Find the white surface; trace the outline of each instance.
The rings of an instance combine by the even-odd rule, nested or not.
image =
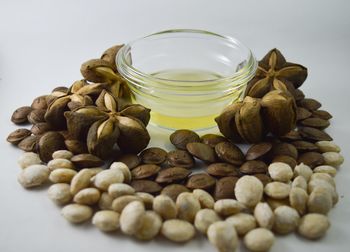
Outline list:
[[[185,0],[163,1],[22,1],[0,0],[0,117],[1,121],[0,132],[1,171],[0,180],[0,252],[19,251],[51,252],[68,251],[104,251],[169,251],[215,251],[204,238],[199,238],[183,246],[171,243],[160,239],[147,243],[142,243],[119,234],[105,235],[89,225],[70,225],[60,215],[60,211],[46,196],[46,188],[37,190],[23,190],[15,179],[20,169],[15,162],[21,152],[8,144],[5,139],[9,132],[17,128],[9,120],[13,110],[22,105],[30,104],[34,97],[48,92],[57,85],[69,85],[75,80],[81,78],[79,71],[80,64],[90,58],[98,57],[103,50],[114,44],[125,42],[158,31],[171,28],[199,28],[237,37],[253,50],[257,58],[261,58],[270,48],[276,47],[282,50],[289,61],[301,63],[309,68],[309,76],[302,88],[305,94],[321,101],[324,108],[330,111],[334,116],[331,127],[327,130],[341,147],[347,159],[336,178],[338,191],[341,197],[340,202],[330,214],[332,225],[326,237],[318,242],[305,241],[294,235],[278,237],[272,251],[338,251],[348,251],[350,232],[349,167],[348,154],[350,137],[349,103],[350,87],[349,81],[350,37],[350,3],[346,1],[209,1],[191,1]],[[161,137],[154,133],[155,145]]]

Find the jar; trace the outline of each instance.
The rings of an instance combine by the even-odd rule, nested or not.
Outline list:
[[[162,128],[172,130],[184,128],[198,131],[216,127],[215,118],[227,106],[242,99],[247,84],[254,76],[257,66],[257,62],[250,49],[234,38],[221,35],[206,31],[199,30],[177,29],[158,32],[129,43],[120,49],[116,58],[118,71],[127,81],[132,93],[132,99],[134,103],[138,103],[151,109],[151,119],[150,123]]]

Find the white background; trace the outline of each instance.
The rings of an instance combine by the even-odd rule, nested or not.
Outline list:
[[[350,63],[350,1],[306,1],[302,0],[284,1],[191,1],[187,0],[165,1],[32,1],[10,1],[0,0],[0,140],[0,201],[0,252],[19,251],[51,252],[68,251],[125,251],[198,251],[215,251],[204,238],[199,238],[186,244],[185,247],[159,239],[155,241],[144,243],[133,240],[118,233],[109,235],[101,233],[89,225],[70,226],[60,215],[59,208],[53,205],[46,196],[46,188],[30,191],[22,189],[16,181],[16,177],[20,169],[15,162],[21,152],[13,147],[5,141],[7,134],[16,128],[9,120],[13,110],[20,106],[30,104],[34,97],[47,93],[56,86],[61,85],[69,86],[73,81],[81,78],[79,71],[81,63],[88,59],[98,57],[103,50],[117,43],[123,43],[154,32],[171,28],[198,28],[236,37],[249,46],[259,59],[271,48],[278,47],[289,61],[301,63],[309,68],[309,76],[302,88],[306,95],[320,100],[324,108],[334,115],[331,127],[327,130],[341,147],[346,158],[349,151],[350,132],[349,107],[350,85],[349,81]],[[348,251],[350,234],[349,163],[347,158],[336,179],[338,191],[341,197],[339,204],[329,215],[332,225],[326,237],[318,242],[305,241],[294,235],[279,238],[271,251]],[[155,145],[160,144],[157,132],[153,132]]]

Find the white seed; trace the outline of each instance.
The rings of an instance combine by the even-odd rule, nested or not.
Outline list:
[[[103,192],[101,195],[101,196],[98,203],[99,208],[103,210],[112,210],[112,203],[114,199],[106,192]]]
[[[318,179],[323,180],[327,182],[333,186],[335,188],[336,186],[334,178],[328,174],[324,173],[314,173],[311,177],[310,182],[309,180],[309,184],[312,180]]]
[[[62,205],[70,202],[72,198],[72,196],[70,192],[70,185],[68,184],[62,183],[58,183],[50,186],[48,190],[48,196],[51,200],[57,204]]]
[[[221,220],[220,216],[212,209],[211,209],[205,208],[207,209],[202,209],[197,212],[194,223],[195,226],[198,231],[204,234],[206,234],[209,226],[214,223]]]
[[[159,214],[164,220],[177,218],[176,217],[177,213],[177,209],[174,201],[169,197],[165,195],[159,195],[153,199],[153,210]]]
[[[340,147],[333,142],[331,141],[318,141],[320,142],[316,142],[315,144],[318,148],[320,152],[324,153],[325,152],[339,152],[341,151]]]
[[[275,199],[268,197],[266,197],[266,201],[272,210],[274,210],[278,207],[283,206],[290,206],[289,201],[289,197],[282,199]]]
[[[331,165],[329,166],[337,167],[344,163],[344,157],[340,154],[336,152],[326,152],[322,154],[324,158],[326,166],[327,165]]]
[[[70,183],[72,179],[77,173],[75,170],[64,168],[59,168],[52,171],[49,176],[49,180],[53,183]]]
[[[313,173],[312,169],[308,166],[303,163],[300,164],[296,166],[295,165],[294,172],[294,177],[301,176],[302,176],[307,180],[305,181],[309,181],[310,178]]]
[[[306,191],[307,191],[308,185],[306,179],[302,176],[298,175],[300,176],[295,177],[292,183],[291,187],[294,188],[300,188]]]
[[[89,207],[84,205],[76,204],[69,204],[62,208],[61,212],[65,219],[66,219],[70,222],[75,223],[81,223],[90,219],[93,213],[92,209]]]
[[[293,172],[291,167],[287,164],[280,162],[277,162],[270,164],[268,168],[268,171],[271,177],[274,181],[287,182],[288,182],[292,179],[293,175]]]
[[[294,231],[298,225],[299,220],[300,218],[298,212],[294,209],[288,206],[279,206],[281,207],[277,207],[274,211],[275,216],[275,220],[273,228],[276,233],[281,234],[286,234]]]
[[[223,221],[218,221],[220,222],[216,222],[209,226],[207,233],[208,239],[210,243],[216,247],[218,251],[223,252],[230,252],[235,251],[238,245],[238,239],[237,234],[235,229],[232,225],[227,222]]]
[[[95,213],[92,219],[92,224],[102,231],[107,232],[109,232],[114,231],[118,229],[120,224],[119,222],[120,214],[116,212],[109,210],[103,210]]]
[[[274,243],[275,239],[274,235],[270,230],[263,228],[259,228],[252,230],[249,233],[248,232],[244,238],[244,243],[247,248],[251,251],[258,252],[268,251],[272,246]]]
[[[271,182],[267,184],[266,185],[264,189],[265,194],[274,199],[283,199],[288,197],[291,187],[289,184],[287,184],[280,182]]]
[[[337,173],[337,169],[331,166],[327,165],[322,165],[317,167],[313,170],[315,174],[316,173],[324,173],[328,174],[333,177],[335,177]]]
[[[93,180],[94,185],[99,189],[103,191],[107,191],[109,186],[112,184],[117,183],[121,183],[124,181],[124,177],[123,173],[119,170],[115,169],[111,170],[106,170],[102,171],[95,176]]]
[[[130,203],[134,201],[137,201],[142,203],[142,199],[140,197],[133,195],[123,195],[125,196],[121,196],[113,200],[112,205],[112,210],[116,211],[117,212],[121,213],[126,206]]]
[[[196,189],[192,192],[194,196],[194,197],[198,199],[202,208],[207,208],[212,209],[214,206],[215,201],[214,200],[212,196],[207,192],[201,189]]]
[[[338,200],[339,200],[339,196],[336,190],[331,184],[324,180],[319,179],[315,179],[311,181],[310,181],[308,185],[308,189],[309,193],[310,193],[316,189],[314,188],[322,188],[326,190],[331,196],[332,201],[333,205],[337,204]]]
[[[330,226],[330,223],[327,217],[327,216],[320,214],[313,213],[303,216],[301,219],[298,229],[299,234],[306,238],[311,239],[317,239],[325,235],[325,234]]]
[[[64,168],[69,169],[73,169],[75,168],[73,163],[69,160],[60,158],[58,159],[53,159],[49,161],[47,165],[50,171],[52,171],[56,169]]]
[[[297,187],[293,187],[290,192],[289,199],[291,207],[292,207],[297,210],[300,215],[302,215],[306,212],[306,208],[308,199],[308,195],[306,191],[302,189]]]
[[[234,215],[233,215],[225,220],[226,222],[230,223],[234,227],[236,231],[239,236],[243,236],[251,230],[255,228],[256,228],[256,221],[253,215],[245,213],[239,213]]]
[[[79,204],[88,205],[92,205],[98,202],[100,198],[100,194],[101,195],[99,190],[95,188],[86,188],[81,190],[74,196],[73,201]]]
[[[195,233],[195,229],[191,223],[183,220],[177,219],[172,219],[170,220],[166,220],[163,224],[161,230],[161,234],[168,239],[175,242],[186,242],[190,240],[194,237]]]
[[[152,194],[143,192],[137,192],[136,191],[135,196],[139,197],[144,204],[146,209],[152,209],[154,198],[154,196]]]
[[[201,208],[199,201],[195,198],[193,194],[188,192],[184,192],[180,194],[179,194],[176,201],[176,205],[179,219],[185,220],[191,223],[193,223],[196,214]]]
[[[261,201],[263,193],[263,185],[261,181],[255,177],[253,176],[242,176],[237,182],[234,189],[237,200],[245,205],[245,206],[250,207],[254,207],[257,203]]]
[[[121,162],[113,162],[110,167],[111,170],[119,170],[123,173],[124,177],[124,182],[129,183],[131,181],[132,177],[130,170],[127,165]]]
[[[57,150],[59,151],[55,151],[52,155],[52,158],[55,159],[65,159],[69,160],[73,157],[73,153],[67,150]]]
[[[39,186],[43,184],[48,180],[49,174],[49,169],[44,165],[34,164],[36,165],[31,165],[22,170],[18,176],[18,181],[23,187],[27,188]]]
[[[135,238],[142,240],[151,240],[158,235],[162,226],[162,220],[161,218],[156,212],[152,211],[146,211],[146,213],[142,216],[142,220],[141,221],[142,225],[140,226],[135,234]]]
[[[89,169],[82,169],[75,175],[71,181],[71,193],[74,195],[82,189],[88,187],[90,184],[90,180],[93,174],[91,173]]]
[[[127,205],[125,207],[121,213],[120,218],[120,226],[123,233],[130,235],[134,235],[137,231],[139,227],[143,225],[143,216],[145,213],[145,208],[143,203],[139,201],[135,201],[131,202]]]
[[[262,202],[261,202],[257,204],[254,210],[254,216],[257,222],[260,227],[270,229],[273,227],[274,221],[274,214],[272,210],[269,205],[269,204]]]
[[[242,203],[236,200],[232,199],[223,199],[216,201],[214,205],[214,209],[219,215],[223,216],[227,216],[231,215],[236,214],[242,211],[245,207]]]
[[[135,189],[129,185],[128,184],[120,183],[113,183],[115,184],[111,184],[108,188],[108,192],[111,197],[116,198],[125,195],[131,195],[135,194]]]
[[[89,172],[90,172],[92,177],[95,176],[99,173],[104,170],[104,169],[100,167],[97,167],[93,168],[88,168]]]
[[[332,197],[329,191],[323,187],[316,187],[311,193],[309,196],[308,202],[307,203],[308,209],[310,213],[314,213],[327,214],[331,209],[333,205]]]
[[[42,162],[38,154],[31,152],[25,152],[19,157],[18,162],[19,166],[23,169],[27,168],[27,167],[32,165],[41,164]]]

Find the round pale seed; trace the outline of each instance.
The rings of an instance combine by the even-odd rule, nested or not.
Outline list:
[[[219,215],[224,216],[229,216],[241,212],[245,207],[242,203],[236,200],[232,199],[223,199],[216,201],[214,205],[214,209]]]
[[[292,188],[300,188],[306,191],[307,191],[308,185],[306,179],[302,176],[298,176],[295,178],[294,179],[292,183]]]
[[[139,201],[135,201],[131,202],[127,205],[125,207],[121,213],[120,218],[120,227],[123,233],[130,235],[134,235],[138,230],[139,227],[143,225],[143,221],[144,221],[143,215],[145,214],[145,208],[143,203]]]
[[[193,223],[196,214],[201,208],[200,204],[197,198],[195,198],[193,194],[187,192],[183,192],[177,197],[176,204],[179,219],[185,220],[191,223]]]
[[[134,188],[127,184],[121,183],[113,183],[115,184],[111,184],[108,188],[108,192],[111,197],[116,198],[117,198],[124,195],[131,195],[135,194],[135,192]]]
[[[255,228],[256,228],[256,221],[253,215],[245,213],[240,213],[233,215],[226,219],[225,221],[233,225],[236,231],[239,236],[243,236],[251,230]]]
[[[69,204],[62,208],[61,212],[65,219],[72,223],[81,223],[86,221],[92,217],[93,212],[91,208],[87,206],[78,204]]]
[[[208,239],[210,243],[216,247],[218,251],[222,252],[226,252],[235,251],[238,245],[238,239],[236,231],[234,227],[229,223],[225,221],[221,221],[213,223],[209,227],[207,233]]]
[[[92,219],[92,224],[96,226],[99,230],[106,232],[109,232],[114,231],[118,229],[120,224],[119,223],[120,214],[116,212],[109,210],[102,210],[95,213]]]
[[[298,211],[298,212],[301,216],[306,212],[306,208],[308,199],[308,195],[306,191],[302,189],[297,187],[293,187],[290,191],[289,200],[291,207],[292,207]]]
[[[283,199],[288,197],[291,187],[289,184],[287,184],[280,182],[271,182],[266,185],[264,189],[264,193],[270,197],[274,199]]]
[[[276,233],[281,234],[286,234],[292,232],[297,228],[299,221],[300,218],[298,212],[294,209],[288,206],[278,206],[274,211],[275,216],[275,220],[273,228]]]
[[[302,163],[301,163],[295,167],[294,170],[294,177],[301,176],[303,176],[307,182],[308,181],[309,181],[313,173],[312,169],[309,166]]]
[[[317,167],[312,171],[315,173],[324,173],[328,174],[333,177],[335,177],[337,173],[337,169],[331,166],[327,165],[322,165]]]
[[[59,151],[55,151],[52,155],[52,158],[55,159],[65,159],[70,160],[73,156],[74,154],[71,152],[67,150],[57,150]]]
[[[49,180],[53,183],[70,183],[73,178],[77,173],[75,170],[64,168],[59,168],[52,171],[49,176]]]
[[[100,197],[98,204],[98,205],[101,210],[112,210],[112,203],[114,199],[106,192],[103,192]]]
[[[144,204],[146,209],[152,209],[154,198],[154,196],[152,194],[143,192],[136,192],[135,195],[136,196],[140,198]]]
[[[311,177],[310,182],[309,180],[309,184],[312,180],[314,180],[318,179],[323,180],[327,182],[333,186],[335,188],[336,186],[334,178],[328,174],[322,173],[314,173]]]
[[[314,213],[327,214],[331,209],[333,205],[332,197],[330,192],[326,189],[322,187],[316,187],[311,193],[309,196],[307,204],[308,210],[310,213]]]
[[[119,170],[123,173],[124,177],[124,181],[125,183],[129,183],[130,182],[132,177],[129,167],[125,164],[121,162],[113,162],[110,167],[111,170],[115,170],[113,169]]]
[[[72,198],[72,196],[70,192],[70,185],[65,183],[58,183],[50,186],[48,190],[48,196],[51,200],[57,204],[62,205],[70,202]]]
[[[247,248],[251,251],[258,252],[268,251],[272,246],[274,244],[275,238],[274,234],[269,230],[264,228],[259,228],[252,230],[249,233],[248,232],[244,238],[244,243]]]
[[[304,237],[308,239],[317,239],[325,235],[330,226],[330,223],[327,217],[327,216],[320,214],[312,213],[306,215],[302,217],[298,228],[298,233]]]
[[[320,152],[324,153],[325,152],[340,152],[341,150],[339,146],[337,145],[332,141],[319,141],[314,144],[318,147],[318,148]]]
[[[277,162],[270,164],[268,168],[268,171],[271,177],[274,181],[287,182],[288,182],[292,179],[293,175],[293,172],[291,167],[287,164],[280,162]]]
[[[142,218],[141,222],[142,224],[138,229],[135,235],[136,238],[142,240],[151,240],[158,235],[159,232],[162,226],[162,220],[161,218],[156,212],[152,211],[146,211]]]
[[[212,209],[214,206],[215,201],[214,200],[212,196],[207,192],[201,189],[196,189],[192,192],[195,198],[197,198],[202,208],[207,208]]]
[[[332,167],[337,167],[341,165],[344,161],[344,157],[340,154],[336,152],[326,152],[321,155],[324,157],[325,163],[327,165],[334,166]]]
[[[273,210],[274,210],[278,207],[283,206],[290,206],[289,199],[289,197],[282,199],[274,199],[270,197],[266,197],[266,201],[271,208]]]
[[[339,196],[335,188],[328,182],[324,180],[319,179],[315,179],[311,181],[310,181],[308,185],[308,192],[310,193],[316,189],[317,188],[322,188],[326,190],[331,196],[333,204],[334,205],[338,202],[339,198]]]
[[[47,165],[50,171],[52,171],[56,169],[64,168],[69,169],[73,169],[75,168],[73,164],[70,160],[59,158],[57,159],[53,159],[50,161],[49,161]]]
[[[38,154],[37,154],[33,152],[25,152],[19,157],[18,162],[19,166],[23,169],[27,168],[27,167],[32,165],[41,164],[42,162]]]
[[[243,204],[248,207],[254,207],[257,203],[261,201],[263,193],[263,185],[261,181],[255,177],[253,176],[242,176],[237,182],[234,189],[237,200]]]
[[[221,220],[220,216],[212,209],[202,209],[198,211],[195,218],[194,225],[198,231],[204,234],[206,234],[209,226],[214,223]]]
[[[113,170],[109,169],[110,170],[105,170],[97,174],[94,178],[94,185],[99,189],[103,191],[107,191],[109,186],[112,184],[117,183],[122,183],[124,180],[124,176],[122,172],[120,170],[114,169]]]
[[[123,195],[125,196],[121,196],[113,200],[112,205],[112,210],[116,211],[117,212],[121,213],[126,206],[130,203],[134,201],[137,201],[143,203],[141,198],[137,196],[133,195]]]
[[[74,195],[82,189],[88,187],[90,184],[90,180],[93,175],[90,171],[89,169],[82,169],[72,178],[71,183],[71,188],[70,190],[73,195]]]
[[[177,214],[177,210],[175,202],[169,197],[165,195],[159,195],[153,199],[153,210],[159,214],[164,220],[171,219],[175,219]]]
[[[275,220],[274,214],[268,203],[263,202],[259,202],[256,206],[254,210],[254,216],[257,222],[260,227],[268,229],[272,229],[274,222],[274,218]]]
[[[93,205],[99,201],[101,195],[99,190],[95,188],[86,188],[81,190],[74,196],[73,201],[76,203],[86,205]]]
[[[39,186],[43,184],[48,180],[49,174],[49,169],[44,165],[34,164],[36,165],[31,165],[22,170],[18,176],[18,182],[25,188],[27,188]]]
[[[178,219],[173,219],[169,220],[166,220],[163,224],[161,230],[161,234],[167,238],[168,239],[175,242],[186,242],[190,240],[194,237],[195,233],[195,229],[192,224],[186,221]]]

